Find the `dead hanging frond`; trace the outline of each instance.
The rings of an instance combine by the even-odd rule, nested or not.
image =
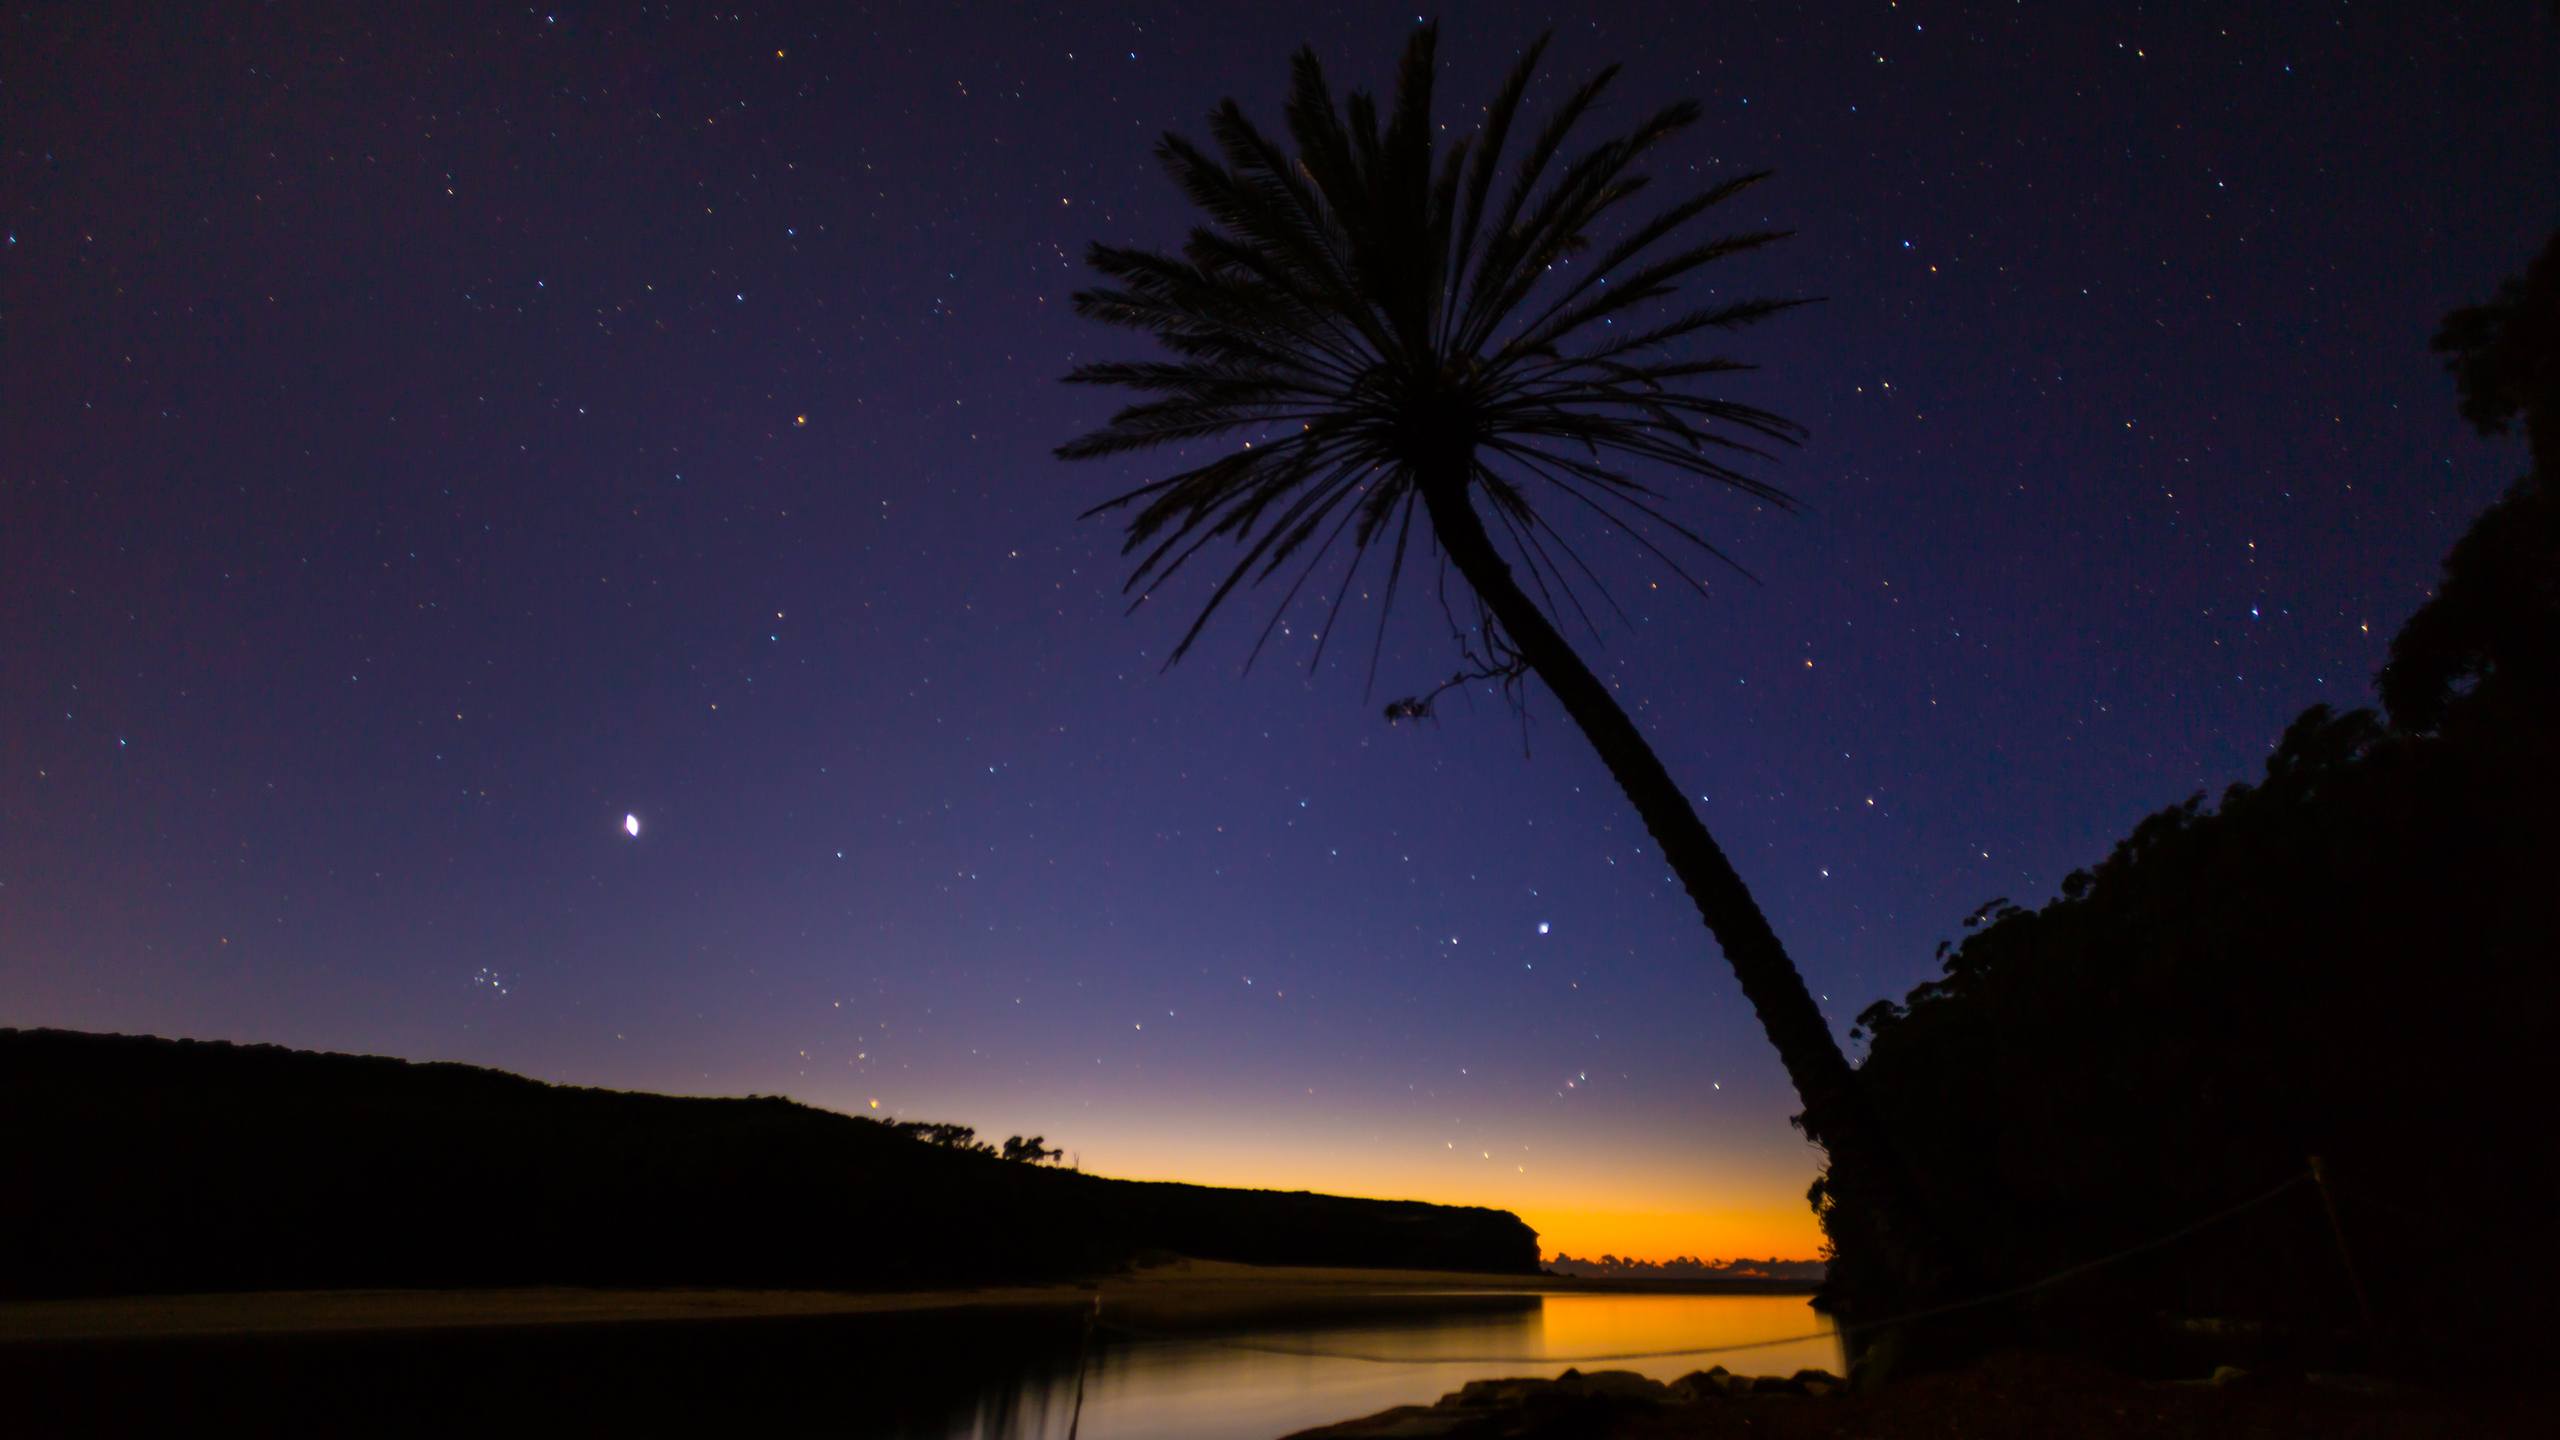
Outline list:
[[[1530,671],[1529,663],[1504,635],[1479,601],[1475,626],[1460,628],[1448,606],[1444,567],[1441,600],[1463,663],[1455,673],[1428,692],[1395,700],[1384,706],[1384,717],[1391,726],[1402,721],[1433,719],[1436,699],[1449,691],[1488,681],[1499,682],[1498,689],[1507,706],[1525,717],[1525,680]]]
[[[1455,673],[1428,692],[1391,701],[1384,708],[1384,717],[1390,725],[1409,720],[1436,719],[1434,705],[1439,696],[1450,690],[1489,680],[1498,680],[1506,702],[1515,708],[1523,708],[1525,700],[1522,686],[1529,669],[1526,662],[1515,658],[1511,663],[1501,666],[1472,665]]]

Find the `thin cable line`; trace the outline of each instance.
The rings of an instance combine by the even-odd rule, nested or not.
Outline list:
[[[1997,1292],[1885,1319],[1840,1327],[1844,1335],[1936,1317],[2006,1301],[2053,1286],[2098,1268],[2166,1247],[2215,1224],[2269,1202],[2313,1178],[2308,1170],[2294,1175],[2261,1194],[2225,1208],[2158,1237],[2060,1270],[2040,1279]]]

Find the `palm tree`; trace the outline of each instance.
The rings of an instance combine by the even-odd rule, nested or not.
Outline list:
[[[1767,173],[1738,175],[1658,211],[1598,249],[1592,234],[1649,187],[1637,165],[1700,118],[1688,101],[1568,157],[1566,141],[1612,83],[1614,66],[1574,89],[1505,172],[1506,149],[1545,40],[1521,57],[1473,135],[1441,147],[1431,116],[1436,31],[1423,27],[1406,50],[1389,115],[1358,91],[1338,106],[1311,50],[1295,56],[1286,150],[1227,100],[1210,117],[1218,155],[1168,134],[1156,154],[1206,218],[1178,256],[1096,244],[1088,260],[1107,282],[1074,297],[1079,314],[1153,335],[1170,358],[1079,365],[1067,380],[1136,390],[1143,397],[1057,453],[1075,460],[1237,436],[1206,462],[1130,490],[1088,513],[1125,510],[1130,589],[1140,600],[1213,542],[1230,541],[1237,553],[1172,654],[1177,661],[1233,592],[1290,566],[1294,576],[1254,652],[1344,536],[1353,543],[1318,649],[1368,555],[1385,551],[1384,604],[1391,607],[1417,527],[1474,596],[1475,623],[1458,634],[1468,664],[1450,684],[1535,673],[1593,745],[1636,808],[1718,942],[1799,1093],[1805,1131],[1831,1152],[1830,1191],[1863,1190],[1904,1240],[1916,1234],[1902,1172],[1870,1122],[1831,1029],[1752,896],[1635,724],[1559,629],[1558,596],[1589,624],[1581,593],[1608,589],[1547,513],[1565,509],[1627,538],[1696,586],[1674,548],[1722,561],[1635,467],[1785,505],[1785,494],[1737,468],[1802,434],[1791,421],[1695,387],[1743,363],[1683,354],[1681,342],[1758,323],[1795,302],[1727,299],[1666,314],[1656,305],[1708,264],[1783,238],[1765,230],[1688,238],[1685,232]],[[1388,707],[1390,717],[1427,712],[1428,697]]]

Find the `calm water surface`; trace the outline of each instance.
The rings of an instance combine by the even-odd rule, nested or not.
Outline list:
[[[1143,1309],[1108,1310],[1089,1343],[1086,1311],[1056,1304],[693,1322],[485,1326],[445,1330],[203,1335],[117,1342],[0,1344],[0,1434],[338,1434],[387,1435],[582,1434],[830,1435],[850,1440],[1062,1440],[1084,1389],[1079,1440],[1263,1440],[1404,1404],[1428,1404],[1472,1379],[1618,1367],[1665,1379],[1720,1363],[1746,1375],[1843,1366],[1835,1333],[1800,1297],[1477,1293],[1271,1300],[1300,1307],[1242,1319],[1145,1329]],[[1597,1358],[1626,1352],[1737,1346],[1810,1335],[1790,1343],[1626,1361]]]
[[[1842,1348],[1830,1321],[1797,1296],[1556,1295],[1452,1297],[1449,1311],[1346,1323],[1235,1328],[1182,1337],[1104,1333],[1084,1372],[1080,1440],[1260,1440],[1402,1404],[1428,1404],[1469,1380],[1499,1376],[1555,1376],[1568,1367],[1626,1369],[1664,1380],[1719,1364],[1737,1372],[1789,1374],[1801,1368],[1844,1369]],[[1075,1408],[1075,1361],[1070,1357],[989,1387],[968,1413],[901,1433],[919,1440],[1042,1440],[1065,1436]],[[1624,1360],[1593,1359],[1622,1352],[1755,1345],[1739,1352]]]

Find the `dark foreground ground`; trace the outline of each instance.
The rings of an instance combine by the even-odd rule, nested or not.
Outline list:
[[[1912,1379],[1866,1394],[1733,1394],[1750,1383],[1697,1376],[1659,1387],[1621,1371],[1553,1382],[1478,1382],[1429,1407],[1410,1407],[1299,1434],[1289,1440],[1717,1440],[1948,1440],[2055,1440],[2059,1437],[2195,1437],[2199,1440],[2444,1440],[2552,1434],[2548,1401],[2511,1386],[2422,1389],[2343,1377],[2225,1378],[2225,1383],[2142,1381],[2072,1358],[2011,1353],[1994,1357],[1966,1371]]]

